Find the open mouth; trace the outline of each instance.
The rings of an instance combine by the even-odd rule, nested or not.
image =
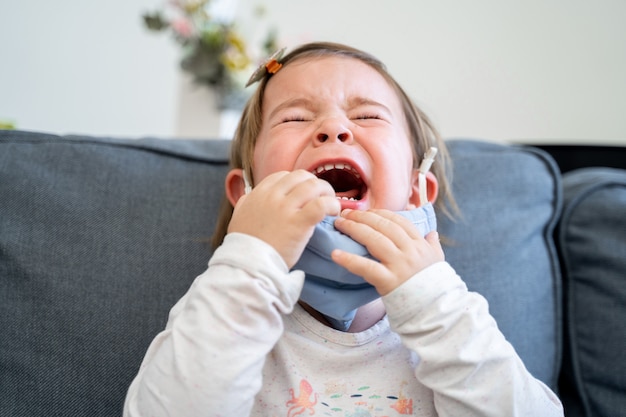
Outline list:
[[[335,191],[337,198],[342,200],[357,201],[361,200],[364,196],[367,189],[365,183],[356,169],[348,164],[342,163],[328,163],[320,166],[313,171],[313,174],[329,183]]]

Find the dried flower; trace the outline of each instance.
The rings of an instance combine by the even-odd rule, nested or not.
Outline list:
[[[214,17],[208,12],[211,0],[170,0],[166,10],[146,13],[142,16],[145,26],[150,30],[160,32],[170,30],[176,42],[180,44],[182,49],[181,66],[183,70],[191,74],[197,83],[216,89],[223,100],[228,100],[240,93],[246,78],[262,58],[277,49],[275,32],[271,30],[260,43],[259,49],[264,56],[254,57],[244,38],[239,34],[234,23],[223,21]],[[261,17],[265,8],[257,7],[257,17]],[[233,103],[223,102],[221,106],[229,106]]]

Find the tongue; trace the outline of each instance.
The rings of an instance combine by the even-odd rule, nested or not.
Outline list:
[[[361,192],[361,182],[351,173],[347,171],[338,169],[331,169],[333,170],[326,171],[319,175],[319,178],[329,182],[334,189],[335,193],[338,198],[350,198],[359,199]]]
[[[352,198],[357,199],[359,195],[359,190],[357,189],[352,189],[350,190],[336,192],[336,196],[340,198]]]

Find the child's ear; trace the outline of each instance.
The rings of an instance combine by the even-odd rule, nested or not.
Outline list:
[[[243,170],[241,169],[233,169],[228,172],[225,181],[225,186],[226,196],[230,202],[233,207],[235,206],[240,197],[245,194],[245,186]]]
[[[410,193],[408,204],[408,209],[411,209],[422,206],[422,202],[420,201],[419,184],[419,170],[413,170],[411,194]],[[438,194],[438,183],[437,179],[433,173],[429,171],[426,174],[426,182],[427,188],[426,193],[428,202],[434,203],[437,198]]]

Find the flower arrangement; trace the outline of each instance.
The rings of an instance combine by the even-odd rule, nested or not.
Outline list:
[[[192,75],[196,83],[208,86],[216,90],[220,98],[220,107],[234,107],[240,101],[246,78],[258,64],[259,60],[276,49],[276,33],[271,29],[262,41],[260,47],[249,47],[234,23],[223,18],[212,12],[212,0],[170,0],[166,9],[142,15],[145,26],[150,30],[158,32],[169,31],[182,48],[181,68]],[[257,7],[254,14],[256,18],[261,18],[265,12],[262,7]]]

